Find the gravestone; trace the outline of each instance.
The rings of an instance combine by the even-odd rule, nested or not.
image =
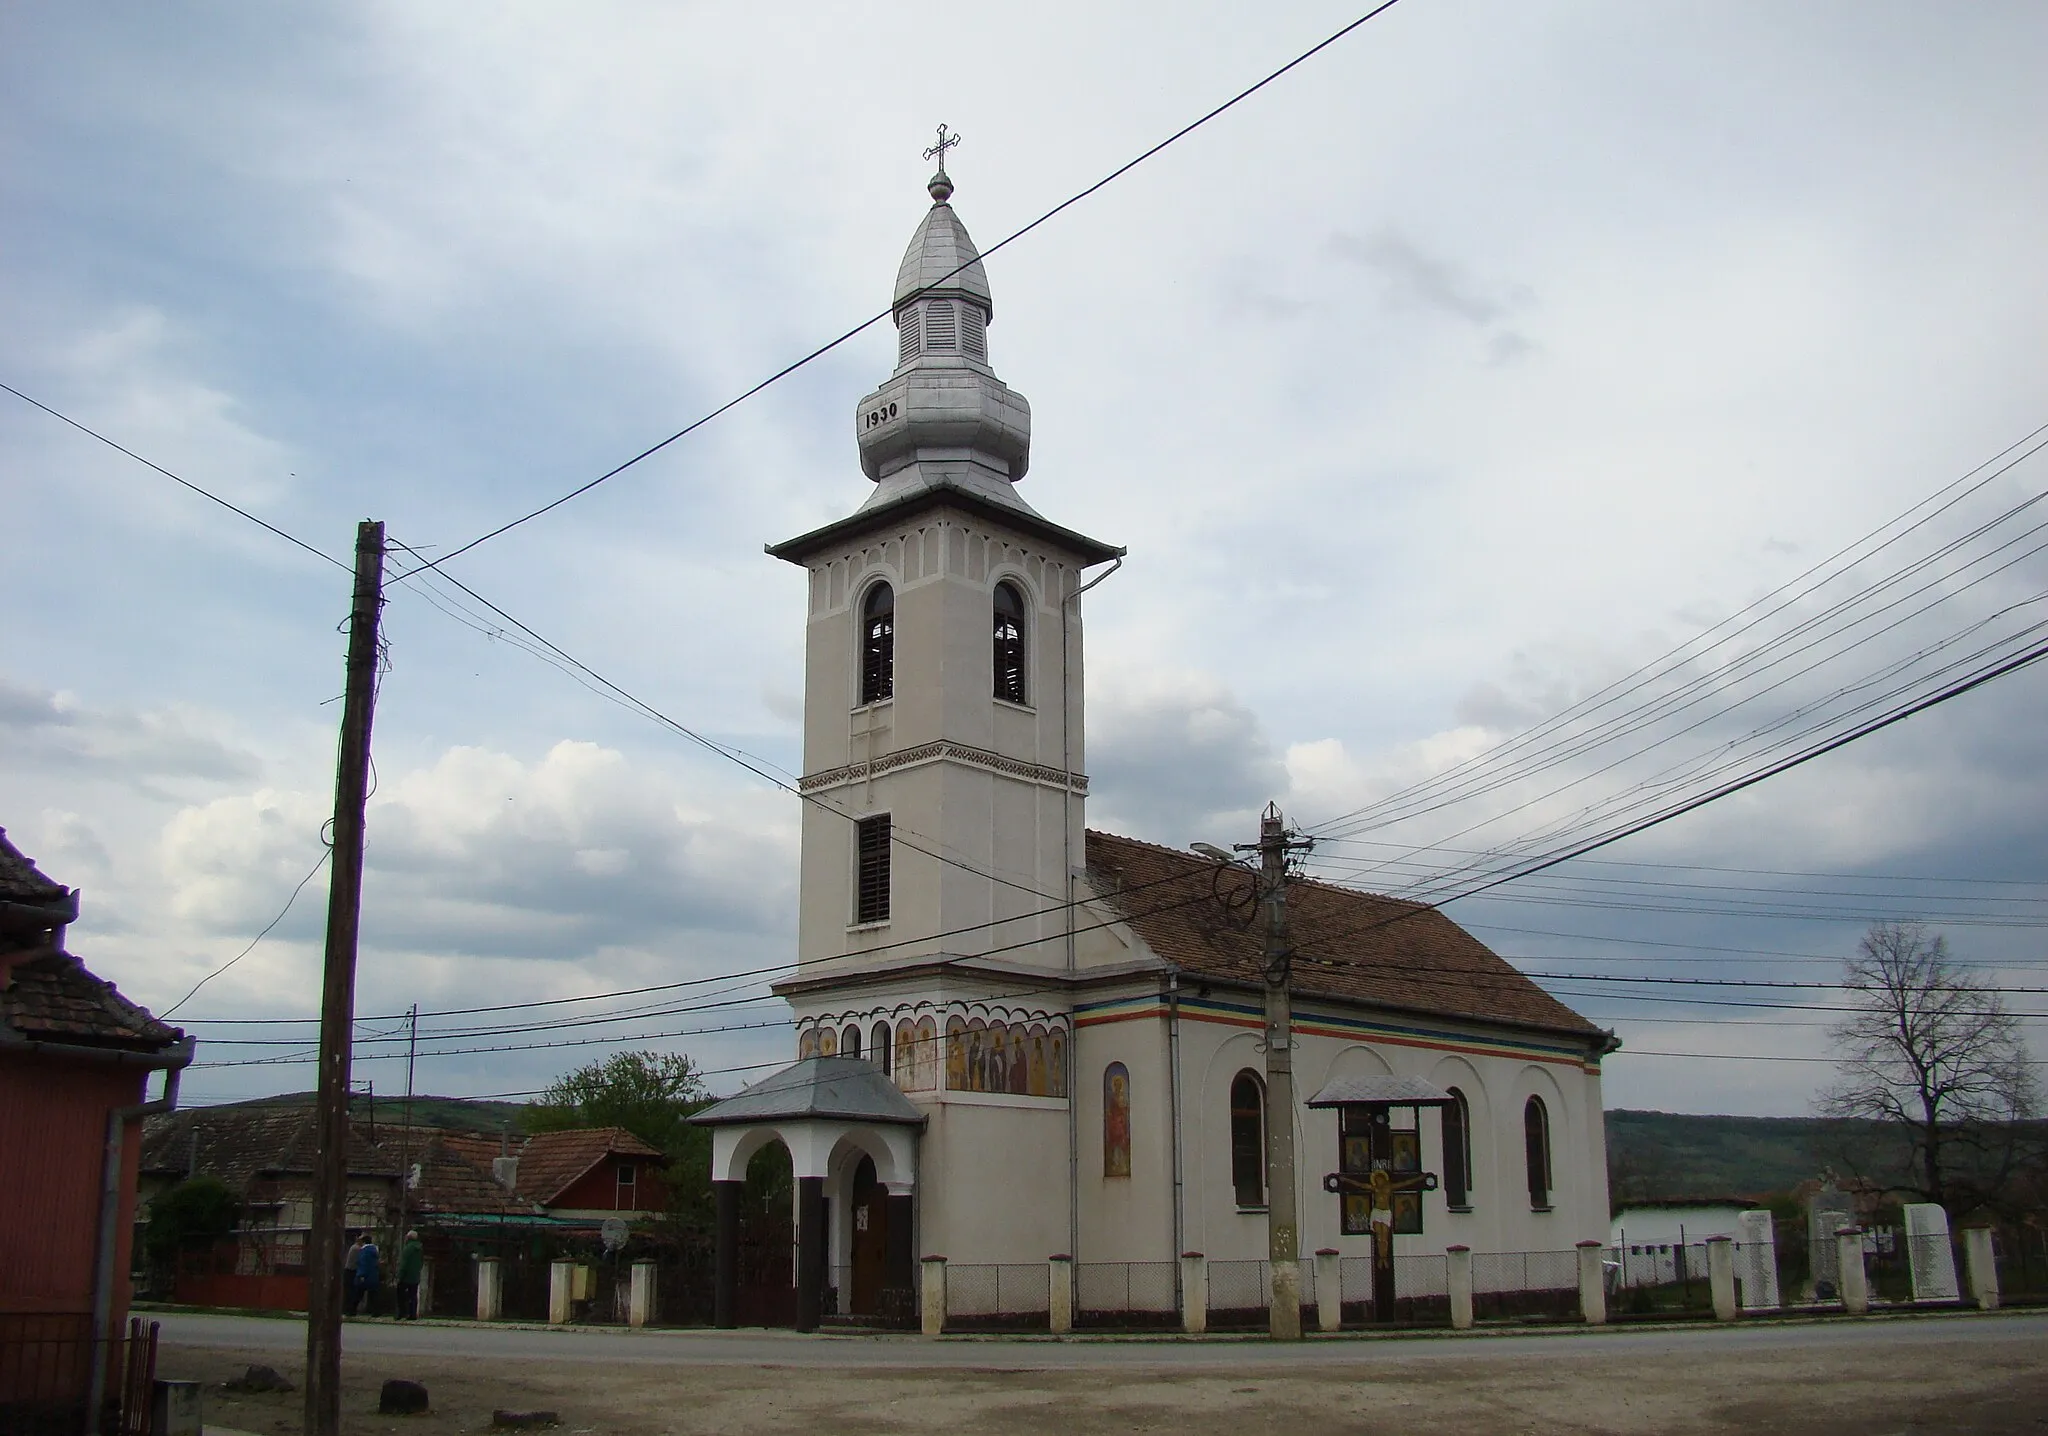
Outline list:
[[[1736,1274],[1740,1287],[1740,1304],[1744,1310],[1773,1310],[1780,1305],[1773,1216],[1766,1209],[1742,1212],[1738,1218]]]
[[[1936,1204],[1907,1204],[1903,1206],[1913,1297],[1915,1302],[1960,1301],[1960,1293],[1945,1209]]]
[[[1815,1193],[1808,1204],[1808,1248],[1810,1269],[1816,1300],[1831,1301],[1840,1299],[1840,1276],[1836,1234],[1842,1227],[1854,1224],[1853,1205],[1845,1194],[1829,1184]]]

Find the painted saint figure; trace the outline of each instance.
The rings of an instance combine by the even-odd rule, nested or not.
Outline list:
[[[1105,1178],[1129,1178],[1131,1174],[1130,1080],[1126,1067],[1121,1062],[1109,1064],[1104,1073],[1103,1174]]]

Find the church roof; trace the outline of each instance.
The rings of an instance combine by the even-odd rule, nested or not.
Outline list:
[[[1319,997],[1447,1017],[1546,1030],[1606,1040],[1605,1031],[1567,1007],[1435,908],[1309,879],[1296,879],[1287,888],[1295,955],[1292,987],[1298,999]],[[1156,955],[1192,974],[1230,983],[1262,985],[1261,934],[1231,922],[1213,894],[1219,881],[1222,895],[1242,899],[1252,883],[1251,874],[1198,856],[1090,829],[1085,837],[1089,881]]]
[[[807,1058],[690,1117],[692,1123],[709,1126],[814,1118],[921,1125],[926,1118],[876,1065],[862,1058],[836,1056]]]
[[[935,465],[932,472],[905,472],[898,483],[878,485],[876,494],[855,513],[788,540],[764,546],[767,554],[801,566],[816,554],[836,547],[856,535],[887,524],[907,522],[913,516],[932,507],[951,506],[977,518],[1000,523],[1026,536],[1077,555],[1085,567],[1122,557],[1128,550],[1090,537],[1047,520],[1013,496],[992,494],[970,474],[952,474]]]
[[[992,294],[975,244],[950,204],[942,200],[934,203],[912,238],[899,267],[892,307],[898,307],[927,289],[940,294],[957,294],[974,299],[992,318]]]

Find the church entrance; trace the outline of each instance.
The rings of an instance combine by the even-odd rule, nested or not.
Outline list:
[[[881,1294],[885,1284],[888,1249],[888,1208],[886,1187],[878,1180],[873,1158],[863,1155],[853,1175],[850,1207],[851,1229],[851,1315],[873,1316],[881,1313]]]

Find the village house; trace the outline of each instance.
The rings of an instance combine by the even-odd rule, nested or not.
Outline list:
[[[17,1405],[98,1406],[108,1363],[91,1359],[122,1329],[130,1297],[129,1272],[142,1116],[175,1105],[180,1073],[193,1060],[194,1040],[126,999],[65,950],[65,930],[79,916],[79,895],[45,876],[0,832],[0,1174],[0,1398],[0,1428]],[[61,1357],[31,1362],[4,1360],[7,1350],[31,1342]],[[147,1101],[145,1087],[152,1073],[164,1073],[160,1097]]]
[[[698,1116],[713,1132],[720,1243],[738,1244],[738,1191],[752,1157],[773,1142],[789,1148],[796,1176],[798,1323],[909,1307],[917,1258],[942,1255],[957,1265],[1141,1263],[1163,1274],[1170,1308],[1180,1252],[1248,1265],[1267,1255],[1266,1124],[1284,1120],[1296,1130],[1301,1254],[1328,1248],[1354,1264],[1373,1260],[1372,1222],[1386,1217],[1397,1253],[1569,1251],[1609,1229],[1600,1067],[1615,1038],[1563,1005],[1438,911],[1324,883],[1294,884],[1294,1107],[1269,1112],[1264,1074],[1261,941],[1239,923],[1250,875],[1176,846],[1228,834],[1174,834],[1168,847],[1088,829],[1081,597],[1126,551],[1046,519],[1017,491],[1030,463],[1031,408],[990,366],[991,289],[942,167],[895,280],[899,365],[854,411],[856,446],[872,491],[851,515],[768,549],[805,572],[807,638],[797,972],[776,986],[796,1015],[795,1064]],[[1323,1191],[1325,1173],[1364,1179],[1377,1169],[1402,1189],[1389,1209]],[[737,1264],[720,1258],[720,1319],[734,1320]]]

